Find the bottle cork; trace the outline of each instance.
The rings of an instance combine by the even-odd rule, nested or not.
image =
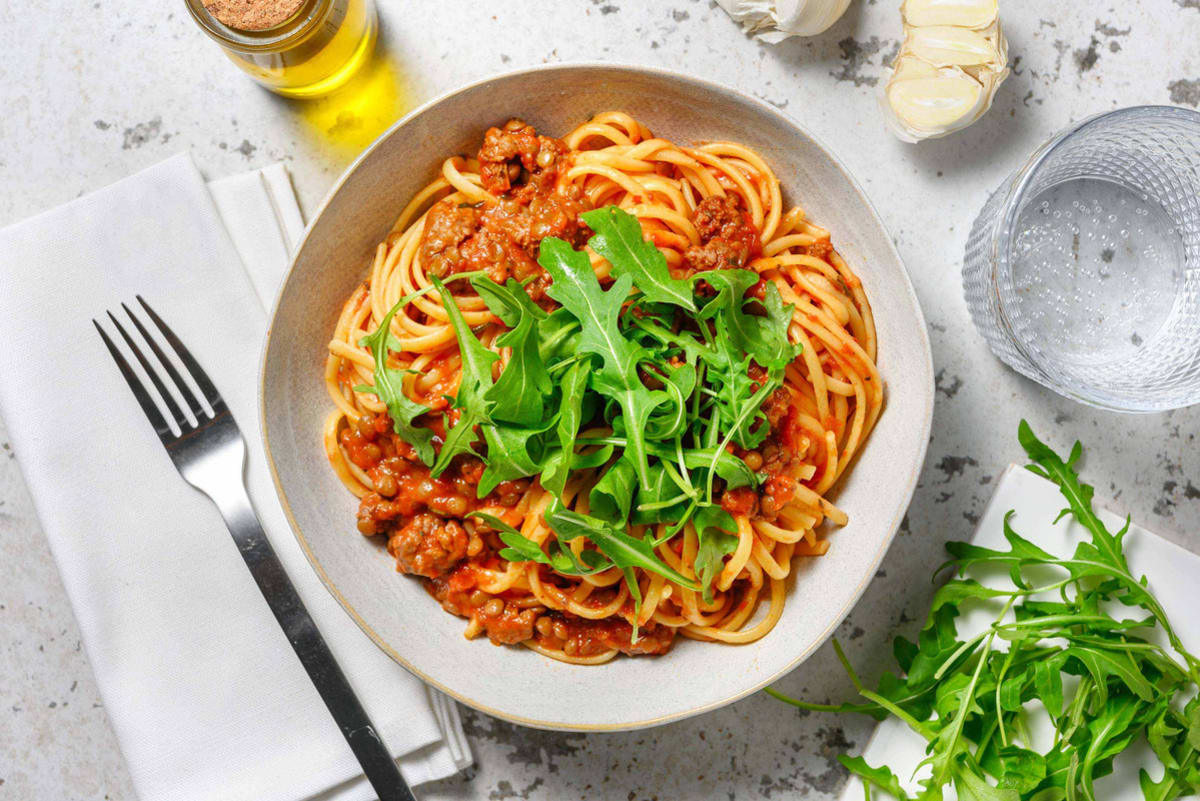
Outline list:
[[[291,18],[303,4],[304,0],[205,0],[204,8],[219,21],[230,28],[246,31],[261,31],[276,27]]]

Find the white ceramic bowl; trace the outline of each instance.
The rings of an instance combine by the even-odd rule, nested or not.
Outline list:
[[[297,537],[323,582],[376,645],[425,681],[478,710],[527,725],[561,730],[617,730],[651,726],[720,707],[757,690],[797,666],[820,645],[847,614],[877,570],[911,498],[926,449],[934,395],[929,343],[921,310],[892,241],[864,194],[835,157],[793,120],[765,104],[740,93],[684,75],[646,68],[605,65],[556,65],[497,76],[468,86],[423,105],[386,132],[349,167],[312,221],[278,297],[263,356],[262,393],[263,430],[279,496]],[[812,219],[832,232],[833,242],[863,282],[874,311],[879,337],[879,368],[886,383],[887,401],[879,422],[835,498],[851,517],[848,526],[832,532],[828,555],[796,563],[783,616],[773,631],[760,641],[736,646],[681,640],[661,658],[620,658],[599,667],[563,665],[521,647],[500,647],[463,638],[464,621],[443,611],[416,580],[399,575],[377,543],[355,532],[356,501],[329,470],[320,439],[321,425],[330,407],[322,377],[327,341],[344,299],[363,278],[372,253],[412,195],[435,175],[445,155],[473,150],[487,127],[518,115],[549,135],[562,135],[598,110],[628,111],[658,134],[684,143],[729,138],[757,148],[779,176],[788,202],[801,204]]]

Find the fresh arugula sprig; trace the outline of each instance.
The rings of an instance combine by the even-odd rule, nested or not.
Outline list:
[[[565,241],[551,238],[542,241],[539,262],[552,276],[554,282],[546,292],[576,317],[581,327],[580,350],[601,358],[601,368],[591,379],[592,387],[619,407],[628,438],[626,449],[641,487],[650,486],[649,462],[644,433],[650,415],[660,404],[670,401],[667,393],[649,390],[642,379],[637,367],[650,356],[640,345],[622,336],[617,322],[634,282],[630,275],[623,275],[606,291],[602,289],[586,253],[572,249]]]
[[[496,530],[506,547],[499,552],[500,557],[513,562],[531,561],[547,565],[563,575],[580,576],[593,575],[612,568],[615,564],[595,551],[585,550],[578,556],[568,548],[564,548],[556,542],[550,543],[546,552],[538,544],[524,536],[512,526],[496,516],[484,512],[472,511],[468,515],[482,520]]]
[[[673,278],[670,274],[666,259],[654,245],[644,239],[642,228],[636,217],[614,206],[607,206],[580,214],[581,218],[596,234],[589,240],[589,246],[611,264],[613,277],[629,276],[638,289],[649,301],[665,303],[691,311],[696,311],[692,288],[687,280]]]
[[[1065,460],[1036,437],[1023,420],[1017,436],[1032,462],[1029,470],[1056,483],[1068,504],[1058,519],[1069,514],[1089,533],[1070,558],[1060,559],[1015,533],[1007,517],[1003,528],[1008,550],[991,549],[960,542],[947,544],[957,575],[938,590],[917,644],[898,636],[893,647],[900,674],[884,673],[875,691],[864,687],[835,639],[834,648],[865,704],[826,705],[798,701],[768,688],[769,694],[803,709],[898,717],[927,740],[928,775],[916,801],[941,800],[945,788],[952,785],[960,799],[991,801],[1097,801],[1095,780],[1112,772],[1113,759],[1139,737],[1148,740],[1163,774],[1156,782],[1143,767],[1139,776],[1146,801],[1168,801],[1200,790],[1200,662],[1182,644],[1146,580],[1131,573],[1122,546],[1129,523],[1114,535],[1094,512],[1092,487],[1081,481],[1074,467],[1083,451],[1077,442]],[[878,788],[903,801],[911,800],[889,767],[873,767],[860,757],[842,756],[840,761],[869,788]],[[986,630],[966,640],[959,639],[955,620],[965,602],[1002,602],[999,614]],[[1038,707],[1052,722],[1056,734],[1050,748],[1038,751],[1029,740],[1027,716]],[[1001,567],[1009,573],[1010,586],[988,586],[966,574]],[[1149,614],[1140,618],[1115,618],[1108,609],[1115,603]],[[1039,585],[1030,577],[1049,571],[1066,576]],[[1145,637],[1156,627],[1166,635],[1167,649]]]
[[[638,218],[612,205],[580,215],[594,233],[588,246],[609,262],[611,283],[600,284],[588,254],[552,237],[541,241],[539,262],[553,280],[546,294],[561,306],[549,312],[532,301],[522,285],[511,280],[501,284],[480,273],[455,274],[422,290],[439,292],[462,358],[462,378],[440,448],[418,418],[429,411],[400,392],[402,372],[386,367],[387,350],[397,348],[386,332],[390,316],[370,342],[376,355],[376,384],[383,388],[396,429],[438,476],[460,455],[473,454],[487,463],[477,489],[480,499],[507,480],[536,476],[556,500],[544,517],[556,537],[543,548],[499,526],[506,560],[537,562],[573,576],[600,564],[576,565],[561,544],[585,535],[607,565],[621,569],[637,609],[641,600],[634,568],[655,572],[711,601],[713,584],[738,542],[736,522],[713,495],[718,481],[727,489],[757,486],[763,480],[727,447],[757,448],[769,432],[762,404],[782,384],[784,371],[801,350],[788,339],[792,313],[770,282],[756,297],[759,275],[746,269],[702,272],[687,279],[673,277],[662,253],[644,237]],[[468,324],[444,283],[468,276],[475,291],[506,330],[486,347]],[[694,578],[671,569],[654,549],[685,531],[690,523],[698,541]],[[590,514],[580,515],[562,504],[569,477],[584,469],[594,471],[587,490]],[[583,439],[579,432],[590,426],[607,426],[611,436]],[[494,370],[501,348],[511,354],[497,377]],[[647,526],[642,538],[628,533],[631,526]]]
[[[492,366],[499,358],[498,354],[483,345],[468,326],[455,300],[438,277],[434,276],[431,281],[441,296],[443,307],[455,332],[461,361],[460,384],[454,399],[453,408],[461,411],[457,422],[447,428],[442,446],[430,472],[435,477],[445,471],[455,456],[466,453],[474,454],[474,444],[477,440],[476,426],[492,422],[492,409],[496,399],[488,394],[494,387]]]
[[[353,387],[356,392],[375,394],[385,403],[395,431],[402,439],[413,447],[421,461],[428,465],[434,464],[433,432],[427,427],[414,424],[417,417],[432,411],[429,407],[412,400],[404,393],[403,380],[408,371],[404,369],[394,368],[387,363],[389,350],[403,350],[391,332],[391,323],[397,313],[414,300],[435,288],[431,285],[403,297],[387,312],[375,331],[361,338],[359,344],[372,352],[374,363],[374,385],[361,385]],[[452,279],[467,279],[483,274],[478,272],[456,274]]]

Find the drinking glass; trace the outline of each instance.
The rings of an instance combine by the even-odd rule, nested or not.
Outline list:
[[[1200,403],[1200,112],[1165,106],[1140,106],[1097,115],[1069,127],[1044,144],[989,199],[974,223],[967,245],[963,271],[964,293],[974,321],[994,353],[1015,370],[1067,397],[1098,407],[1124,412],[1152,412]]]

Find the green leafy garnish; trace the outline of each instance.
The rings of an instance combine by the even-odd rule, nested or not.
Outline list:
[[[448,293],[440,279],[434,275],[432,281],[442,298],[443,306],[455,331],[461,359],[461,382],[454,400],[453,408],[461,411],[458,421],[446,431],[445,440],[431,471],[433,476],[438,476],[447,468],[454,457],[463,453],[474,453],[473,444],[477,438],[474,427],[491,421],[491,407],[495,401],[487,395],[493,386],[492,365],[499,359],[498,355],[484,346],[471,331],[452,295]]]
[[[691,287],[688,281],[671,277],[665,257],[654,245],[644,239],[640,224],[635,217],[614,206],[608,206],[580,214],[581,218],[595,233],[588,245],[611,264],[614,277],[628,275],[636,286],[650,301],[668,303],[692,311],[696,309]]]
[[[535,305],[519,283],[511,278],[503,287],[485,276],[471,282],[490,308],[510,329],[497,339],[497,345],[512,348],[512,356],[499,378],[487,392],[487,399],[492,402],[491,417],[496,420],[527,426],[535,426],[543,420],[544,401],[551,391],[551,378],[539,351],[538,323],[548,315],[541,308]]]
[[[717,505],[706,504],[699,507],[693,515],[693,522],[698,536],[698,550],[694,561],[696,573],[703,587],[703,597],[706,602],[712,602],[711,584],[723,567],[723,557],[733,553],[736,549],[738,542],[736,521],[726,510]]]
[[[1018,439],[1032,462],[1027,469],[1057,484],[1068,505],[1059,516],[1071,515],[1089,534],[1069,558],[1058,558],[1018,534],[1005,518],[1006,551],[957,542],[946,545],[952,559],[945,564],[959,574],[939,589],[917,644],[898,636],[893,647],[900,674],[884,673],[875,691],[863,687],[835,639],[834,647],[864,703],[831,705],[802,702],[769,689],[769,694],[803,709],[897,717],[927,740],[928,775],[916,801],[940,800],[946,787],[954,787],[958,798],[1004,801],[1097,801],[1096,780],[1112,772],[1114,758],[1138,739],[1146,739],[1158,760],[1157,781],[1142,767],[1140,786],[1147,801],[1166,801],[1200,791],[1200,660],[1184,647],[1145,578],[1131,573],[1122,546],[1129,523],[1114,535],[1094,512],[1092,486],[1082,482],[1074,467],[1083,450],[1077,442],[1065,460],[1035,436],[1023,420]],[[871,786],[904,800],[910,799],[888,767],[871,767],[860,757],[841,757],[844,766],[863,779],[869,800]],[[1000,603],[996,620],[979,635],[960,641],[955,624],[962,603]],[[1038,749],[1029,739],[1029,716],[1044,715],[1056,731],[1051,746]],[[966,575],[992,573],[1008,574],[1009,586],[989,585]],[[1145,613],[1140,617],[1115,617],[1120,607]],[[1155,629],[1165,637],[1167,648],[1154,641]]]
[[[355,387],[356,391],[374,393],[386,404],[395,432],[414,449],[421,460],[428,465],[434,462],[433,433],[429,428],[413,424],[417,417],[430,412],[430,408],[409,398],[403,390],[403,378],[409,371],[390,367],[387,362],[390,341],[392,337],[389,327],[397,312],[408,302],[403,298],[386,313],[375,331],[360,339],[360,345],[371,349],[374,360],[374,387],[363,386]]]
[[[486,464],[476,492],[483,499],[503,482],[536,477],[555,500],[544,518],[555,535],[542,547],[489,519],[505,544],[503,559],[537,562],[569,576],[616,567],[622,571],[637,614],[642,599],[634,570],[648,570],[711,600],[713,582],[737,544],[737,521],[720,506],[716,491],[759,486],[766,477],[755,472],[729,447],[757,448],[770,433],[762,404],[782,384],[784,370],[800,352],[787,338],[792,313],[771,284],[760,297],[746,294],[760,279],[747,270],[710,270],[683,280],[672,276],[662,253],[646,239],[636,217],[611,205],[581,215],[593,232],[588,246],[610,263],[610,282],[600,283],[588,254],[555,237],[542,240],[538,261],[553,281],[545,293],[558,307],[533,299],[515,279],[502,284],[479,272],[454,274],[445,281],[466,278],[504,330],[490,340],[471,329],[440,278],[420,292],[438,291],[461,353],[462,375],[440,445],[417,419],[430,411],[399,392],[403,371],[387,367],[389,317],[371,341],[376,355],[376,380],[398,433],[415,448],[437,477],[459,456],[478,456]],[[682,532],[690,521],[699,537],[694,579],[673,570],[654,550]],[[581,493],[588,498],[589,515],[571,511],[564,502],[569,479],[588,470]],[[582,537],[591,542],[580,562],[563,544]],[[581,430],[609,429],[609,436],[582,438]],[[635,537],[630,527],[668,524]],[[496,364],[505,348],[510,356],[497,376]]]
[[[650,356],[641,346],[623,336],[618,325],[618,319],[633,283],[629,275],[621,276],[608,291],[603,291],[586,254],[572,249],[568,243],[557,239],[547,239],[542,242],[539,262],[554,279],[547,293],[576,317],[581,327],[580,350],[600,356],[602,367],[592,378],[592,386],[619,406],[628,436],[626,448],[641,487],[649,486],[649,461],[644,438],[646,423],[651,412],[666,399],[665,393],[656,393],[647,388],[638,372],[638,366]]]
[[[551,510],[545,515],[546,521],[554,530],[559,540],[566,542],[584,535],[620,569],[639,568],[657,573],[683,587],[694,590],[701,589],[698,584],[669,567],[654,554],[649,541],[632,536],[621,527],[613,526],[593,517],[559,507]]]
[[[551,566],[560,574],[577,576],[592,575],[613,568],[613,562],[604,560],[598,552],[585,550],[578,557],[569,549],[560,547],[557,542],[551,543],[549,553],[545,552],[534,542],[525,537],[509,524],[494,515],[473,510],[467,516],[482,519],[499,532],[499,536],[506,546],[498,553],[503,558],[513,562],[531,561]]]

